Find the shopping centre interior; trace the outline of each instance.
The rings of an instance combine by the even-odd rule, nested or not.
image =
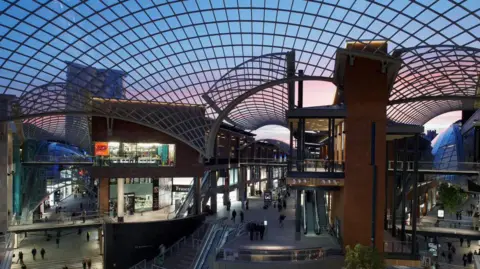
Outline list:
[[[132,269],[351,268],[350,247],[363,246],[380,255],[385,268],[477,268],[480,240],[479,222],[480,164],[480,1],[322,1],[284,0],[262,1],[191,1],[54,1],[50,2],[0,1],[0,243],[0,268],[86,268],[119,268]],[[451,209],[440,190],[445,186],[460,190],[464,198]],[[427,123],[453,111],[457,117],[437,133]],[[451,244],[460,248],[452,253]],[[43,254],[36,258],[33,249]]]

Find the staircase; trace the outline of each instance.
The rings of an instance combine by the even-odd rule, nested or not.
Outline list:
[[[66,265],[70,269],[83,269],[82,262],[84,257],[65,259],[60,258],[62,257],[56,257],[49,259],[48,257],[43,261],[38,253],[36,261],[30,261],[25,263],[27,268],[42,269],[53,269],[62,268]],[[102,256],[97,256],[92,258],[91,257],[92,265],[92,269],[102,269],[103,265]],[[18,257],[15,257],[12,264],[11,269],[21,269],[20,263],[16,264]]]
[[[185,269],[190,268],[191,265],[195,259],[198,249],[199,244],[198,244],[197,244],[189,242],[181,247],[180,248],[178,252],[177,252],[172,256],[167,258],[164,263],[163,267],[167,269]]]

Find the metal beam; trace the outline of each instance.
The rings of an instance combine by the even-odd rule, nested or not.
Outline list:
[[[286,83],[291,82],[295,82],[301,80],[316,81],[320,81],[333,82],[332,78],[320,76],[302,76],[304,77],[292,76],[294,77],[285,78],[272,81],[263,84],[253,88],[237,97],[235,100],[228,104],[222,112],[218,116],[216,120],[212,123],[209,134],[207,139],[206,148],[206,157],[210,157],[213,152],[213,144],[217,133],[223,121],[234,108],[239,104],[251,96],[265,89],[270,88],[277,85]]]
[[[449,95],[445,95],[443,96],[422,96],[409,98],[392,100],[387,104],[391,105],[402,104],[415,102],[430,101],[446,101],[444,100],[451,101],[468,101],[470,102],[476,100],[480,101],[480,96],[463,96]]]

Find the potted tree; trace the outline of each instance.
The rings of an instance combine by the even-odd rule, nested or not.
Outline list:
[[[358,243],[353,249],[349,246],[346,247],[345,262],[345,269],[385,269],[385,264],[384,259],[382,254],[378,252],[375,248],[368,246],[364,246]]]

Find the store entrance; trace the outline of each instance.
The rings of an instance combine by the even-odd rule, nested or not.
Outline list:
[[[124,196],[125,211],[129,214],[132,215],[135,213],[135,193],[125,193]]]

